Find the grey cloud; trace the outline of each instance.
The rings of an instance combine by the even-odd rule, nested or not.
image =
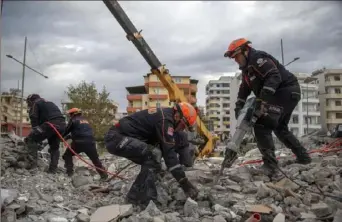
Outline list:
[[[223,58],[223,53],[231,40],[243,36],[251,39],[256,48],[267,51],[280,60],[280,38],[284,39],[285,63],[296,57],[302,58],[289,66],[293,71],[310,72],[323,66],[334,68],[342,66],[341,62],[337,55],[341,52],[341,2],[239,2],[225,1],[215,2],[208,1],[200,2],[144,2],[122,1],[120,3],[138,29],[143,29],[143,36],[161,61],[166,64],[173,75],[189,75],[200,80],[200,90],[205,90],[205,74],[233,72],[238,68],[233,61]],[[65,1],[11,1],[5,1],[2,28],[2,50],[1,55],[2,89],[16,86],[21,73],[21,66],[6,58],[4,54],[11,54],[21,60],[23,53],[23,39],[26,34],[35,55],[29,49],[27,58],[27,62],[30,66],[45,72],[49,71],[51,78],[46,80],[27,70],[26,93],[38,92],[58,103],[62,99],[65,88],[70,83],[74,84],[81,80],[95,81],[99,89],[105,85],[112,94],[112,98],[120,103],[120,109],[124,110],[127,104],[125,86],[143,84],[143,76],[150,69],[132,43],[127,41],[124,32],[105,6],[101,1],[86,2],[76,1],[71,2]],[[65,74],[72,73],[77,65],[87,66],[81,71],[83,75],[65,79]],[[53,69],[58,64],[75,64],[62,73]],[[205,102],[203,91],[199,95],[200,105]],[[83,47],[78,53],[72,46]],[[67,44],[71,47],[60,47]]]

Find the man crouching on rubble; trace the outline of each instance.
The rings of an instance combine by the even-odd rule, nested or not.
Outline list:
[[[279,140],[297,156],[296,162],[300,164],[309,164],[311,159],[306,150],[300,143],[296,137],[289,131],[288,124],[293,111],[297,105],[301,98],[300,86],[296,77],[282,65],[272,56],[265,52],[257,50],[251,47],[251,42],[243,38],[232,41],[224,56],[235,60],[239,65],[240,70],[242,70],[242,82],[238,94],[235,111],[236,119],[240,111],[243,107],[248,96],[253,92],[257,98],[256,110],[255,114],[258,118],[254,127],[254,131],[256,138],[258,147],[263,156],[263,160],[264,164],[262,168],[266,174],[270,176],[273,180],[280,180],[283,176],[279,170],[277,160],[275,154],[275,147],[272,136],[272,130]],[[231,155],[232,150],[227,150],[225,155]]]
[[[141,170],[127,195],[127,201],[131,203],[146,205],[151,200],[157,200],[157,192],[155,183],[157,176],[161,169],[161,158],[163,157],[166,165],[173,176],[178,182],[187,196],[194,198],[198,195],[198,191],[190,182],[187,178],[183,169],[180,164],[175,150],[174,131],[181,131],[187,128],[191,128],[196,122],[197,114],[195,108],[188,103],[177,103],[173,108],[152,108],[147,110],[143,110],[121,119],[115,126],[111,127],[105,138],[106,147],[109,153],[129,159],[137,164],[141,165]],[[160,149],[155,145],[160,144]]]
[[[107,179],[108,177],[107,173],[103,170],[105,169],[102,164],[99,158],[96,147],[95,139],[93,135],[93,131],[88,121],[83,117],[80,109],[76,108],[73,108],[67,111],[70,118],[69,122],[63,135],[64,139],[66,140],[70,138],[72,139],[71,147],[74,152],[78,154],[84,152],[89,158],[92,162],[96,168],[96,170],[103,180]],[[65,162],[65,166],[68,176],[72,176],[74,171],[73,170],[73,159],[74,153],[70,149],[66,149],[65,153],[63,154],[63,158]]]
[[[55,131],[48,123],[52,124],[61,134],[64,132],[66,125],[65,119],[62,113],[58,107],[52,102],[46,100],[42,98],[37,94],[32,94],[28,96],[26,101],[28,105],[29,109],[29,116],[32,128],[32,130],[28,136],[24,140],[29,150],[29,155],[32,162],[31,169],[37,166],[39,143],[46,139],[48,140],[50,157],[50,162],[49,167],[47,171],[49,173],[56,173],[60,154],[59,148],[60,144],[60,139]]]

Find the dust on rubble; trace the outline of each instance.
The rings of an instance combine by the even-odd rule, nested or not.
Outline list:
[[[63,161],[60,159],[60,171],[55,176],[43,172],[47,166],[49,157],[45,150],[40,151],[39,169],[34,171],[26,169],[28,165],[24,146],[12,143],[8,138],[2,138],[1,169],[1,202],[2,210],[1,221],[14,222],[37,222],[41,221],[54,222],[108,222],[112,221],[135,222],[141,221],[150,222],[204,222],[245,221],[253,215],[261,216],[262,221],[279,222],[290,221],[305,221],[309,222],[327,220],[336,222],[342,220],[342,203],[334,197],[342,196],[342,182],[339,174],[342,164],[342,156],[333,155],[325,156],[317,154],[310,165],[286,164],[286,161],[281,161],[282,169],[288,177],[276,183],[270,183],[269,178],[258,171],[256,165],[252,165],[240,167],[235,166],[230,169],[226,169],[224,174],[217,184],[213,186],[213,175],[218,171],[221,161],[217,158],[209,158],[204,162],[199,160],[192,169],[186,171],[187,176],[195,183],[200,191],[198,198],[194,200],[186,197],[181,189],[169,173],[164,177],[163,182],[158,183],[158,202],[151,201],[147,207],[143,209],[125,203],[125,195],[138,172],[140,167],[133,164],[119,174],[131,181],[127,183],[115,178],[109,182],[101,182],[96,172],[80,164],[75,160],[75,175],[71,178],[66,177],[63,168]],[[110,155],[101,157],[109,172],[116,172],[129,163],[127,160]],[[258,151],[254,149],[239,159],[238,163],[247,160],[260,158]],[[289,155],[291,151],[279,148],[277,154],[283,156]],[[323,196],[321,192],[329,194],[333,197]]]

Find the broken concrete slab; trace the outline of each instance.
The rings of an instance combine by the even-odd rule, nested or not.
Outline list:
[[[119,219],[121,217],[125,217],[131,215],[133,212],[133,207],[130,203],[130,205],[120,205],[114,204],[116,205],[111,205],[98,208],[91,216],[90,218],[90,222],[107,222],[111,221],[115,219]]]

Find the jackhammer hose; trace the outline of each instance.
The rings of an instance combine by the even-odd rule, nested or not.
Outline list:
[[[46,122],[55,132],[58,136],[63,142],[66,147],[79,159],[88,165],[93,168],[101,171],[106,173],[113,176],[112,177],[111,179],[116,178],[116,177],[122,180],[126,180],[126,178],[124,178],[115,173],[109,172],[107,170],[97,167],[83,159],[78,153],[76,153],[66,141],[60,133],[52,123],[48,122]]]

